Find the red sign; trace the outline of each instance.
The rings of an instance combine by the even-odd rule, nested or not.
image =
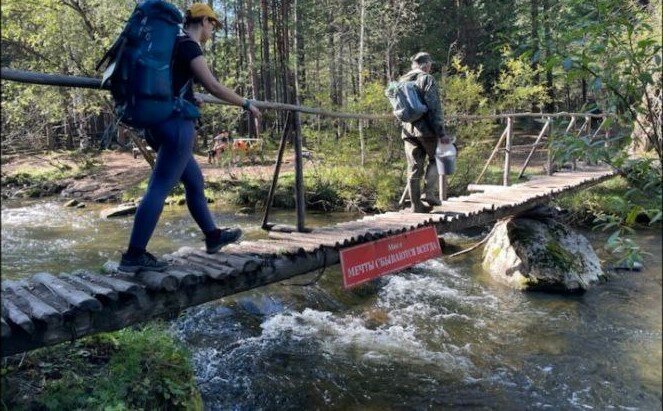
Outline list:
[[[434,226],[429,226],[386,238],[344,249],[340,251],[340,258],[343,275],[344,288],[349,288],[383,275],[398,271],[416,264],[441,255],[441,249]]]

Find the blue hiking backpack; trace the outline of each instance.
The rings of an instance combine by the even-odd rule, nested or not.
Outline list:
[[[121,122],[131,127],[147,128],[162,122],[171,116],[173,112],[182,108],[183,99],[173,95],[172,84],[172,63],[174,46],[183,18],[181,13],[174,5],[162,0],[145,0],[137,5],[122,32],[111,48],[106,53],[97,66],[97,70],[108,60],[108,64],[102,80],[102,88],[108,84],[115,104],[115,112]]]
[[[401,122],[411,123],[420,119],[429,109],[422,100],[421,96],[415,81],[402,81],[400,82],[391,82],[385,90],[385,94],[392,106],[394,116]]]

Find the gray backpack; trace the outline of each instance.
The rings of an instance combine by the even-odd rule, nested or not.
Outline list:
[[[403,81],[399,82],[390,82],[384,93],[392,105],[394,115],[399,121],[409,123],[419,120],[429,109],[422,100],[421,96],[415,81]]]

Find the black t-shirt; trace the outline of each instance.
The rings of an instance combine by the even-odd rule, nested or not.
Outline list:
[[[194,75],[190,66],[192,60],[203,54],[201,47],[186,34],[177,36],[174,48],[173,75],[173,94],[178,97],[187,83],[193,79]],[[185,89],[184,98],[190,102],[194,102],[192,83]]]

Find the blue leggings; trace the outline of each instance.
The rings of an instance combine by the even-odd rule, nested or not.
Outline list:
[[[195,136],[194,123],[189,120],[176,116],[149,130],[146,134],[148,144],[158,153],[155,165],[145,194],[137,210],[131,235],[129,246],[141,249],[145,249],[152,235],[163,209],[165,199],[179,181],[183,182],[185,189],[187,206],[193,218],[204,233],[209,233],[217,228],[210,213],[204,193],[204,182],[202,173],[199,166],[193,156],[193,148]]]

